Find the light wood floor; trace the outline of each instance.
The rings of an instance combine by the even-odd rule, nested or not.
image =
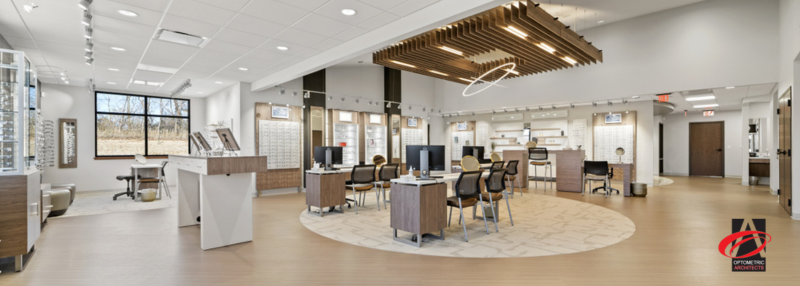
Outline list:
[[[723,179],[674,177],[675,184],[651,189],[647,198],[626,198],[615,195],[609,198],[597,195],[583,197],[579,194],[547,191],[532,188],[527,191],[583,201],[616,210],[635,222],[637,231],[630,239],[606,248],[574,254],[545,257],[501,259],[467,259],[421,256],[367,249],[327,239],[304,228],[297,217],[304,207],[304,196],[297,194],[262,197],[254,200],[255,241],[210,251],[201,251],[197,227],[177,228],[175,209],[168,209],[68,218],[50,221],[38,242],[36,253],[24,272],[15,274],[9,260],[0,261],[0,285],[303,285],[307,284],[326,285],[346,284],[391,285],[517,284],[522,285],[643,285],[648,284],[681,285],[800,285],[800,221],[794,221],[779,207],[776,196],[770,195],[767,187],[743,187],[740,179]],[[768,248],[767,273],[731,273],[731,261],[717,252],[718,242],[731,232],[731,218],[767,218],[767,231],[774,237]]]

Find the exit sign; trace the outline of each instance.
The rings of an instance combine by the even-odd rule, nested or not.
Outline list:
[[[708,110],[703,112],[703,116],[714,116],[714,111],[712,110]]]
[[[661,94],[659,95],[658,96],[658,101],[661,102],[668,102],[669,100],[669,94]]]

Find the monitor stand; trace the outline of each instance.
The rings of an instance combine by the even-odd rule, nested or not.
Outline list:
[[[332,162],[332,150],[329,148],[327,148],[325,152],[326,152],[325,157],[325,170],[328,171],[333,171],[338,170],[338,168],[334,168]]]

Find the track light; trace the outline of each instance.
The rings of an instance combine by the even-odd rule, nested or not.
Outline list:
[[[182,93],[187,89],[191,87],[192,85],[190,79],[188,79],[185,81],[174,90],[172,92],[170,96],[173,97]]]
[[[373,103],[373,101],[371,100],[367,102],[369,103],[368,104],[371,106]]]
[[[411,110],[412,108],[412,107],[410,104],[408,107],[408,110]]]
[[[84,10],[88,10],[89,7],[93,1],[94,0],[80,0],[78,4],[79,8],[83,9]]]
[[[475,116],[475,112],[472,112],[472,116]]]
[[[573,109],[575,108],[575,105],[574,104],[570,104],[570,108]]]
[[[388,102],[387,101],[386,108],[391,108],[391,104],[392,103]]]
[[[492,110],[492,113],[493,115],[497,113],[496,112],[495,110]]]
[[[402,108],[401,104],[398,103],[398,104],[397,108],[400,109]]]
[[[88,10],[86,10],[85,12],[84,10],[83,16],[81,22],[84,26],[91,26],[92,19],[92,15],[90,14]]]
[[[307,91],[305,92],[304,93],[304,98],[309,99],[310,99],[310,93],[311,92]]]
[[[282,87],[279,92],[279,95],[284,95],[285,93],[285,88]]]
[[[527,110],[525,111],[530,111],[530,108],[528,107],[524,108]]]
[[[93,60],[94,59],[90,58],[86,60],[86,64],[88,65],[92,65],[93,64]]]
[[[296,97],[298,93],[296,92],[298,91],[293,91],[292,94],[293,97]]]
[[[556,106],[554,105],[552,105],[552,110],[556,110]]]
[[[596,108],[597,107],[597,103],[593,102],[592,101],[592,106]]]
[[[539,111],[543,111],[543,107],[541,106],[539,106]]]
[[[359,103],[360,101],[360,99],[356,98],[355,101],[355,103]]]
[[[85,28],[84,37],[87,39],[92,39],[93,29],[89,27],[87,27]]]
[[[92,51],[93,47],[93,43],[90,41],[92,40],[86,39],[86,44],[85,51],[89,52]]]
[[[609,100],[607,104],[609,105],[607,106],[611,106],[614,104],[610,101]]]
[[[341,97],[341,102],[345,102],[345,98],[343,97]]]
[[[30,13],[34,10],[32,9],[38,8],[38,5],[34,4],[36,3],[29,2],[29,4],[27,4],[23,5],[24,10],[29,13]]]
[[[628,104],[628,100],[624,99],[623,100],[623,104]]]
[[[423,107],[422,110],[424,113],[426,111],[426,107]]]
[[[329,95],[328,98],[329,101],[332,100],[333,97]]]
[[[86,52],[84,57],[87,59],[91,59],[93,54],[93,52],[89,51],[90,52]]]
[[[508,113],[508,110],[504,109],[504,111],[503,109],[504,113]]]

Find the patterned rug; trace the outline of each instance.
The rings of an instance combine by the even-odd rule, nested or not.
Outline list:
[[[170,187],[172,197],[171,199],[163,192],[163,199],[150,202],[141,202],[138,198],[135,202],[130,197],[120,196],[115,202],[112,196],[120,191],[104,191],[78,192],[73,203],[68,209],[66,213],[61,216],[55,217],[50,217],[47,219],[55,219],[87,215],[103,214],[124,212],[157,209],[177,206],[177,187]]]
[[[321,217],[303,210],[300,216],[301,223],[308,229],[331,239],[359,246],[388,251],[435,256],[484,258],[530,257],[566,254],[587,251],[616,244],[632,236],[635,231],[635,225],[630,219],[612,210],[594,205],[573,200],[541,195],[527,194],[523,197],[517,196],[510,200],[514,224],[511,226],[504,200],[501,204],[498,224],[499,232],[495,232],[493,221],[488,219],[490,234],[486,235],[483,219],[472,220],[471,208],[464,210],[467,221],[467,232],[469,236],[469,242],[465,242],[463,229],[458,223],[458,208],[453,211],[452,225],[445,229],[445,240],[441,240],[425,237],[421,248],[394,241],[390,224],[390,211],[382,208],[378,211],[374,202],[368,202],[366,206],[360,207],[357,216],[354,209],[348,209],[345,214],[331,213]],[[407,238],[412,235],[398,230],[398,236]],[[476,214],[482,215],[479,209]]]
[[[653,186],[656,187],[661,186],[665,186],[673,183],[674,181],[666,177],[654,176],[654,182]]]

